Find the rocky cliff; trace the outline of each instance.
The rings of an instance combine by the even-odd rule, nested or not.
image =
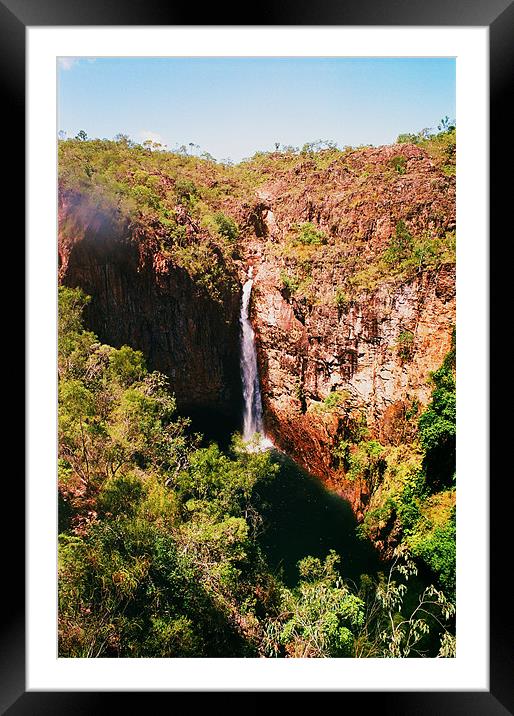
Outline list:
[[[362,412],[376,437],[385,444],[396,441],[403,432],[402,419],[415,400],[425,406],[430,394],[429,373],[440,365],[450,346],[455,305],[454,270],[449,265],[422,275],[397,287],[383,286],[371,295],[356,301],[343,313],[335,307],[314,307],[303,322],[297,318],[292,307],[277,288],[273,268],[266,261],[260,265],[256,280],[254,319],[259,345],[260,371],[267,430],[277,444],[306,468],[337,488],[349,498],[357,512],[362,512],[367,495],[362,495],[359,487],[346,482],[337,467],[334,450],[344,435],[350,417]],[[406,359],[399,353],[397,338],[407,331],[414,336]],[[332,392],[340,400],[331,404],[329,398]]]
[[[454,177],[444,175],[418,146],[398,146],[358,151],[323,172],[306,163],[261,186],[255,211],[261,218],[261,237],[249,245],[248,260],[256,271],[253,318],[257,334],[266,428],[277,445],[348,498],[360,518],[370,497],[365,486],[347,481],[335,453],[341,440],[351,437],[351,425],[364,417],[372,436],[387,445],[409,438],[405,416],[413,407],[426,405],[430,395],[429,373],[439,367],[450,346],[455,317],[455,264],[446,259],[408,267],[406,271],[389,266],[381,276],[379,260],[402,220],[410,238],[425,236],[419,245],[428,251],[435,237],[448,237],[455,227]],[[298,240],[298,227],[312,221],[326,236],[308,245]],[[401,155],[401,172],[392,169]]]
[[[241,407],[241,388],[239,370],[239,347],[238,330],[239,296],[230,283],[216,301],[201,285],[194,281],[189,272],[175,263],[162,251],[158,242],[151,232],[144,235],[128,219],[121,216],[113,209],[99,208],[81,194],[61,193],[59,205],[59,273],[61,282],[71,287],[79,286],[93,298],[86,314],[87,324],[101,339],[116,347],[126,344],[143,351],[150,368],[167,374],[180,411],[195,416],[198,427],[207,429],[213,435],[222,430],[228,432],[239,427]]]

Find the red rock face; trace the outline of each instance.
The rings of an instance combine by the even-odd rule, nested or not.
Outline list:
[[[336,468],[332,452],[342,435],[342,419],[339,411],[325,410],[323,400],[334,390],[346,393],[346,409],[363,410],[373,433],[385,442],[395,442],[395,437],[390,425],[395,406],[415,398],[426,405],[430,395],[429,373],[437,369],[450,348],[452,327],[455,319],[454,268],[448,265],[391,290],[383,286],[373,295],[354,305],[343,314],[337,308],[314,307],[302,324],[294,315],[293,311],[266,273],[272,270],[264,264],[256,279],[254,310],[254,324],[258,338],[261,379],[266,426],[276,443],[310,471],[341,490],[356,507],[361,498],[360,487],[346,482]],[[411,358],[405,362],[398,355],[396,342],[399,334],[408,328],[415,336]]]
[[[306,161],[300,166],[275,176],[258,190],[258,194],[268,214],[265,218],[269,234],[279,240],[285,238],[292,221],[314,222],[341,242],[346,239],[361,251],[373,256],[386,245],[399,219],[405,220],[413,233],[443,228],[449,230],[455,229],[455,178],[441,172],[423,149],[414,145],[401,144],[383,147],[355,150],[324,169],[318,169],[314,161]],[[398,157],[405,159],[401,175],[393,167],[393,162]]]
[[[401,218],[414,236],[426,231],[439,234],[455,229],[454,179],[440,173],[422,150],[413,146],[401,145],[358,152],[347,167],[332,166],[324,175],[307,164],[294,175],[271,180],[259,193],[261,216],[266,228],[265,237],[250,244],[247,260],[255,266],[253,319],[257,337],[266,428],[276,443],[307,469],[348,498],[358,516],[362,516],[368,499],[365,486],[347,481],[332,453],[344,433],[345,413],[364,412],[372,436],[391,444],[407,438],[399,416],[414,398],[425,406],[430,396],[429,374],[438,368],[449,349],[455,318],[455,267],[450,262],[403,281],[382,279],[374,289],[357,293],[346,307],[338,308],[331,299],[335,287],[344,283],[348,264],[328,245],[324,256],[316,254],[310,269],[316,298],[310,304],[292,297],[283,288],[280,276],[289,261],[274,248],[285,241],[294,223],[312,221],[337,238],[335,242],[348,242],[349,259],[358,252],[371,260],[384,250]],[[405,175],[386,174],[389,160],[400,152],[406,159]],[[326,410],[324,400],[334,390],[345,396],[343,410]],[[408,332],[413,337],[407,357],[399,355],[398,337]],[[372,165],[374,170],[361,179],[359,173]]]

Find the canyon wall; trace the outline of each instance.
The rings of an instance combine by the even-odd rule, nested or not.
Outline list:
[[[444,266],[395,287],[385,285],[342,311],[335,307],[314,307],[302,321],[298,319],[291,305],[277,288],[276,268],[264,261],[259,267],[255,282],[253,319],[259,347],[260,371],[266,428],[275,443],[311,472],[325,480],[348,498],[358,514],[365,507],[366,495],[361,493],[361,487],[345,481],[332,452],[344,435],[345,417],[363,411],[374,437],[386,444],[402,438],[402,417],[416,399],[420,405],[427,405],[431,390],[428,374],[438,368],[450,347],[455,311],[455,275],[453,266]],[[413,341],[406,359],[399,354],[397,339],[405,330],[413,334]],[[323,402],[333,392],[342,397],[342,403],[333,411]]]
[[[219,300],[215,300],[191,278],[188,272],[170,261],[151,237],[139,235],[129,222],[112,211],[91,204],[79,195],[61,195],[59,207],[59,277],[64,286],[81,287],[92,299],[86,314],[86,323],[102,340],[116,347],[126,344],[143,352],[151,369],[167,374],[180,411],[198,417],[199,426],[221,423],[227,432],[239,427],[241,407],[241,386],[239,370],[239,294],[228,287]]]
[[[439,367],[450,348],[455,321],[455,263],[445,260],[409,271],[406,275],[376,277],[369,287],[352,286],[342,301],[335,301],[337,287],[350,285],[354,272],[376,266],[401,220],[412,236],[444,235],[455,230],[455,177],[443,174],[423,151],[414,146],[396,146],[356,151],[342,166],[333,165],[327,172],[315,171],[309,163],[268,181],[259,191],[253,215],[261,236],[248,244],[247,262],[255,267],[253,320],[257,336],[266,429],[276,444],[307,469],[346,496],[360,518],[369,498],[365,486],[347,481],[333,452],[346,435],[350,417],[364,414],[371,437],[390,445],[408,438],[405,417],[409,410],[423,409],[431,397],[430,373]],[[330,237],[326,246],[302,246],[294,241],[294,230],[304,222],[312,222]],[[303,277],[308,264],[307,295],[292,292],[284,282],[284,271]],[[406,160],[401,174],[390,170],[391,160],[399,154]]]

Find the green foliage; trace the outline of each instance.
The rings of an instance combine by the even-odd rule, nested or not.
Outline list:
[[[444,174],[452,176],[455,175],[456,169],[455,165],[456,153],[456,130],[455,121],[450,119],[446,116],[440,120],[436,130],[428,128],[424,129],[417,133],[410,133],[400,134],[397,139],[397,143],[408,143],[415,144],[423,148],[434,161],[442,170]]]
[[[445,358],[441,367],[431,375],[433,386],[431,401],[420,417],[418,423],[420,441],[425,452],[424,466],[429,484],[435,489],[451,485],[455,478],[456,411],[455,356],[455,334],[454,332],[452,348]]]
[[[348,479],[355,479],[355,474],[348,475],[348,473],[352,465],[351,458],[356,449],[356,445],[362,443],[369,434],[366,417],[364,413],[350,410],[345,411],[342,428],[342,436],[338,441],[332,451],[332,454],[335,459],[338,466],[343,468],[347,474]],[[346,399],[350,396],[346,391],[338,391],[336,394],[343,396],[345,400],[339,401],[339,407],[343,407]]]
[[[60,286],[58,297],[58,371],[61,378],[75,377],[86,370],[86,361],[90,348],[97,340],[95,335],[82,329],[82,314],[90,299],[85,295],[81,289],[76,289]]]
[[[122,346],[120,349],[111,351],[109,355],[109,366],[111,377],[125,387],[142,379],[147,373],[144,357],[140,351],[135,351],[128,346]]]
[[[404,221],[400,220],[397,224],[395,231],[383,256],[384,265],[390,270],[406,277],[411,276],[420,271],[437,267],[445,262],[452,263],[455,259],[455,232],[446,232],[445,236],[431,236],[428,232],[414,238],[409,232]]]
[[[389,496],[379,507],[367,511],[363,521],[357,528],[357,533],[360,538],[370,538],[375,537],[389,526],[396,516],[397,512],[397,503]]]
[[[350,454],[348,460],[348,471],[346,477],[352,481],[359,479],[365,480],[372,494],[377,487],[386,467],[386,462],[384,456],[384,447],[376,440],[361,441]]]
[[[226,655],[245,655],[245,651],[235,638],[227,617],[205,590],[197,572],[169,534],[144,520],[122,518],[98,523],[90,528],[87,540],[75,537],[61,536],[59,550],[60,622],[59,645],[61,655],[86,657],[117,656],[146,657],[151,656],[176,657]]]
[[[300,281],[296,277],[292,276],[285,270],[280,270],[280,280],[283,288],[291,295],[292,295],[298,291],[300,285]]]
[[[350,396],[349,391],[337,389],[329,392],[322,401],[313,402],[309,407],[310,412],[317,414],[325,414],[329,415],[334,414],[344,415],[346,420],[348,421],[348,414],[349,412],[348,403]]]
[[[455,590],[455,494],[453,486],[455,479],[455,334],[451,349],[440,368],[432,374],[433,389],[431,402],[417,420],[418,430],[417,441],[411,445],[384,448],[382,470],[371,478],[374,485],[369,506],[359,531],[362,536],[383,541],[389,533],[401,533],[413,556],[430,570],[448,597],[453,598]],[[348,441],[341,441],[335,453],[349,478],[362,475],[368,464],[359,444],[356,448]],[[409,419],[416,419],[418,408],[414,402]]]
[[[312,156],[319,152],[326,150],[333,150],[337,149],[337,143],[331,140],[324,140],[320,139],[315,141],[306,143],[302,146],[300,153],[304,155]]]
[[[332,391],[324,398],[323,403],[324,407],[329,410],[341,408],[345,405],[349,398],[349,394],[347,391],[336,390]]]
[[[296,590],[286,593],[285,602],[290,615],[282,626],[279,639],[289,656],[302,658],[309,657],[346,657],[351,656],[355,632],[362,626],[364,619],[364,602],[348,590],[336,569],[338,561],[337,555],[331,551],[324,562],[315,557],[308,557],[299,562],[299,570],[302,578]]]
[[[72,289],[62,285],[59,286],[58,305],[58,334],[60,339],[64,340],[70,337],[75,338],[77,334],[83,330],[82,319],[84,309],[90,301],[90,297],[88,296],[79,288]]]
[[[409,591],[408,581],[417,574],[417,568],[404,544],[395,549],[393,559],[386,574],[380,573],[377,581],[363,574],[359,590],[345,582],[338,569],[338,556],[331,550],[324,561],[314,557],[307,557],[299,562],[300,581],[294,590],[282,589],[280,615],[267,621],[265,637],[266,656],[313,657],[416,657],[431,655],[442,657],[455,657],[455,639],[450,630],[455,607],[442,591],[431,585],[419,591]]]
[[[402,362],[406,362],[412,359],[413,352],[414,348],[414,334],[410,331],[402,331],[398,336],[396,343],[396,351]]]
[[[431,628],[439,631],[440,647],[439,656],[455,656],[455,649],[450,647],[450,642],[455,643],[449,631],[444,627],[455,614],[455,606],[443,593],[430,584],[419,596],[418,602],[413,609],[406,609],[405,599],[407,592],[406,582],[417,573],[417,569],[405,545],[395,548],[395,556],[387,579],[380,584],[376,594],[382,613],[389,615],[389,623],[382,622],[383,628],[379,637],[384,645],[384,654],[394,658],[424,655]],[[380,629],[380,618],[375,625]]]
[[[101,511],[113,515],[119,515],[132,516],[137,510],[139,504],[145,494],[145,487],[140,475],[128,473],[117,476],[115,475],[109,478],[103,483],[98,496],[98,505]]]
[[[351,302],[350,298],[346,292],[340,288],[337,288],[335,294],[334,298],[334,302],[336,306],[339,310],[343,311],[347,310]]]
[[[248,453],[236,438],[228,456],[215,445],[199,450],[196,440],[185,433],[189,422],[176,417],[175,403],[164,376],[146,371],[142,354],[127,347],[117,350],[100,344],[96,337],[84,343],[79,308],[88,302],[80,291],[62,290],[61,321],[62,345],[81,355],[73,362],[73,375],[59,379],[59,501],[61,533],[59,551],[59,652],[62,656],[97,657],[256,656],[252,632],[258,625],[257,613],[266,614],[266,603],[273,581],[254,539],[261,522],[255,484],[272,479],[278,469],[267,453]],[[254,596],[258,585],[262,596]]]
[[[435,138],[454,133],[456,129],[455,124],[455,120],[450,120],[448,116],[441,119],[437,127],[437,131],[431,128],[425,128],[416,133],[408,133],[400,134],[397,139],[397,143],[405,143],[422,144]]]
[[[190,455],[188,468],[176,475],[175,482],[181,501],[190,513],[201,511],[220,517],[244,514],[247,518],[257,520],[258,518],[256,506],[253,501],[255,484],[273,478],[278,469],[278,465],[272,463],[268,452],[247,452],[237,440],[232,445],[233,458],[224,454],[215,443]]]
[[[454,598],[456,582],[456,530],[455,509],[453,509],[451,515],[447,521],[440,525],[432,526],[427,530],[425,524],[420,528],[420,534],[416,534],[408,541],[413,555],[423,560],[437,576],[442,588],[450,597]]]
[[[177,179],[174,186],[174,190],[177,202],[187,206],[193,206],[198,197],[198,191],[194,182],[189,179]]]
[[[419,134],[411,133],[403,133],[398,136],[396,142],[400,144],[403,143],[408,143],[417,144],[422,138]]]
[[[385,263],[391,266],[398,266],[402,260],[408,258],[412,249],[413,243],[413,239],[403,220],[399,220],[396,225],[395,232],[391,238],[387,249],[384,254]]]
[[[437,128],[439,132],[449,132],[455,130],[455,120],[450,120],[447,115],[441,119],[439,124]]]
[[[292,228],[294,238],[293,239],[293,244],[310,245],[321,245],[327,243],[327,237],[316,225],[310,222],[305,222],[301,224],[295,224]]]
[[[214,220],[218,231],[220,235],[229,241],[236,241],[239,234],[239,228],[233,219],[227,216],[222,212],[217,212],[214,216]]]
[[[406,534],[412,533],[415,529],[421,516],[424,482],[424,476],[420,473],[415,474],[406,480],[402,491],[399,496],[397,507],[397,512],[403,529]]]
[[[405,156],[401,155],[396,155],[389,160],[389,164],[397,173],[402,175],[406,173],[406,166],[407,160]]]

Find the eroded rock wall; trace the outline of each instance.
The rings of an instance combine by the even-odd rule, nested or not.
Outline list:
[[[135,234],[130,225],[115,213],[89,205],[79,196],[62,196],[59,210],[59,257],[61,282],[72,287],[78,286],[93,297],[86,316],[87,325],[104,341],[117,347],[126,344],[143,351],[150,368],[168,374],[180,411],[200,414],[202,410],[228,417],[227,429],[236,429],[240,415],[241,389],[239,369],[239,295],[228,289],[220,300],[215,301],[181,268],[173,264],[150,238]]]
[[[450,347],[455,313],[455,275],[453,266],[443,266],[436,271],[425,273],[400,286],[381,286],[374,294],[354,303],[344,311],[328,306],[313,307],[302,320],[298,319],[291,305],[278,288],[276,277],[278,267],[263,260],[257,271],[254,294],[253,320],[258,340],[262,390],[267,428],[276,443],[308,469],[340,489],[356,503],[357,496],[352,497],[353,487],[344,481],[335,466],[333,450],[342,436],[341,411],[329,411],[323,402],[333,390],[343,394],[345,409],[363,410],[375,436],[384,442],[394,440],[394,421],[388,420],[400,405],[408,405],[415,398],[424,406],[428,401],[431,389],[428,379],[430,372],[438,368]],[[407,331],[414,336],[407,360],[399,353],[398,336]]]

